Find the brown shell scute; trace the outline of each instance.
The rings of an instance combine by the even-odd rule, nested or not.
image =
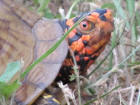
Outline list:
[[[30,63],[31,63],[33,59],[33,55],[34,37],[32,35],[31,29],[28,25],[21,21],[18,17],[13,14],[12,15],[12,10],[10,10],[6,5],[5,6],[1,0],[0,3],[0,66],[0,75],[3,72],[6,67],[7,63],[10,62],[17,60],[19,60],[23,59],[25,63],[25,67]],[[26,50],[26,54],[25,52]]]
[[[36,38],[36,46],[35,50],[38,50],[34,52],[37,53],[34,55],[36,55],[35,59],[39,57],[55,44],[62,36],[64,33],[63,29],[61,27],[58,22],[58,20],[51,20],[44,18],[43,18],[37,22],[33,28],[33,32]],[[51,56],[48,56],[47,59],[46,59],[43,61],[49,64],[53,63],[54,64],[61,64],[59,63],[63,61],[62,60],[61,56],[62,58],[64,53],[64,56],[66,56],[65,54],[67,53],[63,50],[66,49],[67,49],[67,43],[65,41],[61,44],[65,44],[65,46],[57,48],[56,51],[51,54]],[[60,55],[58,59],[57,60],[56,55]],[[63,51],[63,54],[62,53]],[[50,60],[47,60],[48,59]]]

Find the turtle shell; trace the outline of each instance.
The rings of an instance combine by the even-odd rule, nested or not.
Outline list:
[[[0,73],[1,75],[4,71],[8,62],[12,62],[14,61],[23,59],[24,63],[23,71],[28,66],[36,59],[39,57],[50,48],[54,44],[59,40],[64,33],[64,32],[61,26],[59,25],[58,20],[50,20],[43,18],[32,12],[27,10],[18,4],[18,5],[15,3],[9,0],[0,0],[0,66]],[[34,68],[31,71],[26,77],[23,81],[23,83],[21,87],[17,90],[16,95],[16,100],[20,105],[33,103],[36,98],[42,93],[45,88],[51,84],[57,75],[62,64],[67,54],[68,46],[67,48],[67,44],[64,40],[63,43],[50,55],[43,61]]]

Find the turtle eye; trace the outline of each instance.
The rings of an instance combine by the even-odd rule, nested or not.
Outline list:
[[[82,21],[80,24],[80,28],[84,31],[86,31],[91,30],[91,26],[92,28],[91,23],[92,22],[86,21]]]

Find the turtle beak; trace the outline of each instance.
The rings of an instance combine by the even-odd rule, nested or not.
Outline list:
[[[97,24],[99,28],[104,30],[104,32],[108,33],[113,31],[114,29],[114,23],[112,14],[113,14],[111,10],[107,9],[96,9],[96,10],[91,12],[87,17],[86,19],[94,23],[95,23],[95,26]]]
[[[114,20],[112,14],[113,16],[113,12],[112,11],[108,9],[106,13],[103,15],[105,16],[107,21],[110,25],[110,31],[111,33],[114,29]],[[106,27],[107,27],[107,26],[106,25]]]

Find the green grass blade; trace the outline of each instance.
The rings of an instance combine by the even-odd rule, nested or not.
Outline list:
[[[126,0],[127,4],[128,11],[129,11],[130,16],[131,18],[134,12],[135,4],[135,0]]]
[[[114,31],[113,33],[111,43],[111,47],[113,48],[117,45],[116,38],[117,40],[117,35]],[[112,50],[110,55],[109,62],[109,68],[111,69],[113,65],[113,55]]]
[[[120,4],[121,0],[113,0],[113,2],[116,8],[117,12],[117,13],[123,20],[128,20],[127,17],[122,7],[121,6],[121,2]],[[128,21],[126,23],[127,28],[128,27],[129,29],[130,26]]]
[[[123,65],[129,58],[135,55],[136,51],[140,50],[140,46],[138,46],[133,50],[132,51],[120,64],[119,65],[119,66]]]
[[[135,18],[135,0],[126,0],[127,7],[128,9],[129,15],[131,26],[130,25],[131,39],[132,43],[134,46],[137,38],[136,31],[136,27],[135,23],[136,25],[135,21],[136,23]],[[135,61],[135,57],[134,55],[131,59],[132,63],[133,62]],[[133,49],[132,48],[132,50],[133,50]]]
[[[14,92],[19,88],[20,84],[19,85],[18,81],[14,81],[13,83],[9,83],[8,85],[8,83],[0,82],[0,99],[3,95],[5,98],[9,98],[13,93]]]
[[[73,8],[77,5],[80,0],[75,0],[71,6],[68,12],[69,13],[67,13],[65,18],[68,19],[69,19],[72,13]]]

